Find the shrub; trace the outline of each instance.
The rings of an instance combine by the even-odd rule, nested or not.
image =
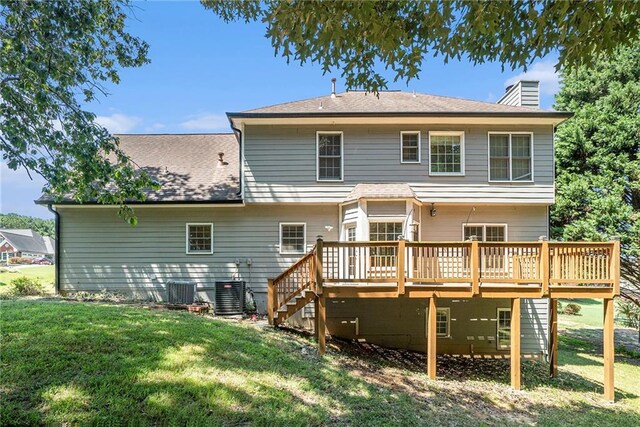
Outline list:
[[[557,308],[558,312],[563,312],[563,306],[562,302],[558,301],[557,302]]]
[[[563,313],[567,315],[577,315],[579,314],[581,310],[581,306],[578,304],[572,303],[568,303],[565,308],[564,307]]]
[[[33,260],[32,258],[24,257],[13,257],[8,260],[8,264],[30,264],[34,261]]]
[[[41,295],[45,292],[42,283],[37,279],[23,276],[12,280],[11,283],[14,289],[14,294],[22,296],[28,296]]]

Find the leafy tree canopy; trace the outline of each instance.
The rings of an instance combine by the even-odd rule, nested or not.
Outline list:
[[[560,126],[556,134],[556,185],[557,201],[552,210],[552,232],[554,236],[570,240],[582,239],[604,240],[614,236],[621,236],[623,255],[622,276],[633,286],[637,287],[636,295],[640,295],[640,45],[618,49],[612,56],[600,55],[589,68],[583,67],[563,73],[563,85],[556,98],[555,109],[575,112],[575,116]],[[635,297],[640,304],[640,297]]]
[[[0,0],[0,148],[3,160],[12,169],[25,168],[29,174],[40,174],[46,181],[45,191],[57,198],[72,194],[77,201],[95,200],[102,203],[120,204],[125,215],[131,222],[135,222],[130,209],[123,206],[126,199],[144,199],[143,189],[154,185],[147,175],[138,171],[124,152],[118,148],[118,141],[105,129],[94,122],[95,115],[81,107],[106,93],[104,83],[119,83],[118,67],[137,67],[147,62],[147,44],[127,33],[125,23],[130,8],[126,0],[107,0],[23,1]]]
[[[21,215],[13,213],[8,214],[0,214],[0,229],[32,229],[44,236],[55,237],[55,224],[53,219],[44,219]]]
[[[569,68],[590,64],[600,52],[610,53],[618,46],[631,45],[637,41],[640,31],[640,3],[621,1],[547,1],[524,0],[483,2],[466,0],[444,1],[299,1],[275,0],[263,2],[258,0],[239,2],[223,0],[202,0],[202,4],[226,20],[259,21],[267,25],[266,33],[277,53],[290,61],[319,63],[325,72],[340,68],[348,88],[363,88],[374,92],[387,87],[388,81],[377,71],[381,68],[392,70],[396,80],[408,81],[418,77],[424,60],[429,56],[441,56],[445,60],[467,58],[474,63],[497,61],[513,69],[526,68],[535,60],[555,50],[559,52],[559,65]]]

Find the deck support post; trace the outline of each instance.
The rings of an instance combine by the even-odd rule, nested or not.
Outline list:
[[[275,306],[275,300],[274,296],[275,292],[273,279],[268,279],[268,283],[267,308],[268,321],[270,325],[275,325],[274,319],[277,308]]]
[[[473,295],[479,295],[479,286],[480,260],[479,245],[477,236],[470,236],[471,244],[470,264],[472,283],[472,289]]]
[[[405,259],[406,243],[404,238],[398,239],[398,245],[396,273],[398,285],[397,289],[398,291],[398,295],[403,295],[405,292]]]
[[[436,345],[437,341],[436,322],[436,315],[437,311],[436,306],[436,300],[435,296],[428,299],[427,324],[427,374],[430,379],[436,379],[437,359],[436,355],[437,349]]]
[[[511,303],[510,342],[510,354],[511,376],[511,387],[516,390],[521,390],[521,360],[520,337],[521,333],[520,328],[520,318],[521,302],[520,298],[512,298]]]
[[[316,311],[315,309],[316,323],[316,333],[318,344],[318,350],[320,355],[324,355],[326,351],[326,301],[324,296],[320,295],[315,298],[315,303]]]
[[[613,298],[606,298],[603,300],[604,306],[604,320],[603,343],[604,371],[604,398],[609,401],[613,402],[615,399],[614,376],[614,360],[615,356],[614,351],[614,302]]]
[[[549,300],[550,312],[550,353],[549,357],[550,371],[550,377],[554,378],[557,377],[558,371],[558,303],[557,299],[553,298]]]
[[[540,276],[542,284],[542,295],[546,297],[549,293],[550,269],[550,255],[548,238],[545,236],[540,236],[539,240],[541,244],[539,261],[540,271]]]

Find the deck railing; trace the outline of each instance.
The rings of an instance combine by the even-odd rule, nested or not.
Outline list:
[[[321,261],[323,284],[331,285],[396,284],[402,292],[405,285],[446,285],[465,284],[474,288],[476,292],[482,284],[500,285],[539,285],[545,295],[550,286],[583,285],[599,285],[607,287],[617,287],[617,273],[619,258],[619,242],[550,242],[543,240],[532,242],[409,242],[400,240],[384,242],[323,242],[318,257]]]

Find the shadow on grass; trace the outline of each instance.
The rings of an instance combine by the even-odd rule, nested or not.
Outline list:
[[[603,411],[603,416],[638,421],[638,414],[618,408],[602,409],[576,402],[558,408],[532,402],[518,409],[490,402],[483,390],[465,390],[461,393],[446,392],[447,383],[466,373],[469,379],[508,382],[508,360],[479,362],[500,362],[487,372],[464,365],[448,371],[444,362],[438,370],[444,381],[432,383],[423,376],[390,378],[375,375],[383,364],[424,372],[424,356],[414,353],[408,364],[396,359],[387,359],[376,353],[343,359],[335,353],[326,358],[318,357],[312,342],[268,329],[261,330],[239,324],[216,321],[185,314],[109,305],[55,302],[12,301],[1,303],[2,349],[0,354],[2,405],[0,418],[18,424],[69,424],[320,425],[334,424],[389,425],[452,424],[496,423],[504,419],[520,423],[536,422],[548,415],[550,420],[563,420],[572,411]],[[532,380],[533,374],[540,376],[546,365],[524,363],[524,385],[529,388],[542,385],[563,390],[594,391],[600,385],[568,376],[562,384]]]

